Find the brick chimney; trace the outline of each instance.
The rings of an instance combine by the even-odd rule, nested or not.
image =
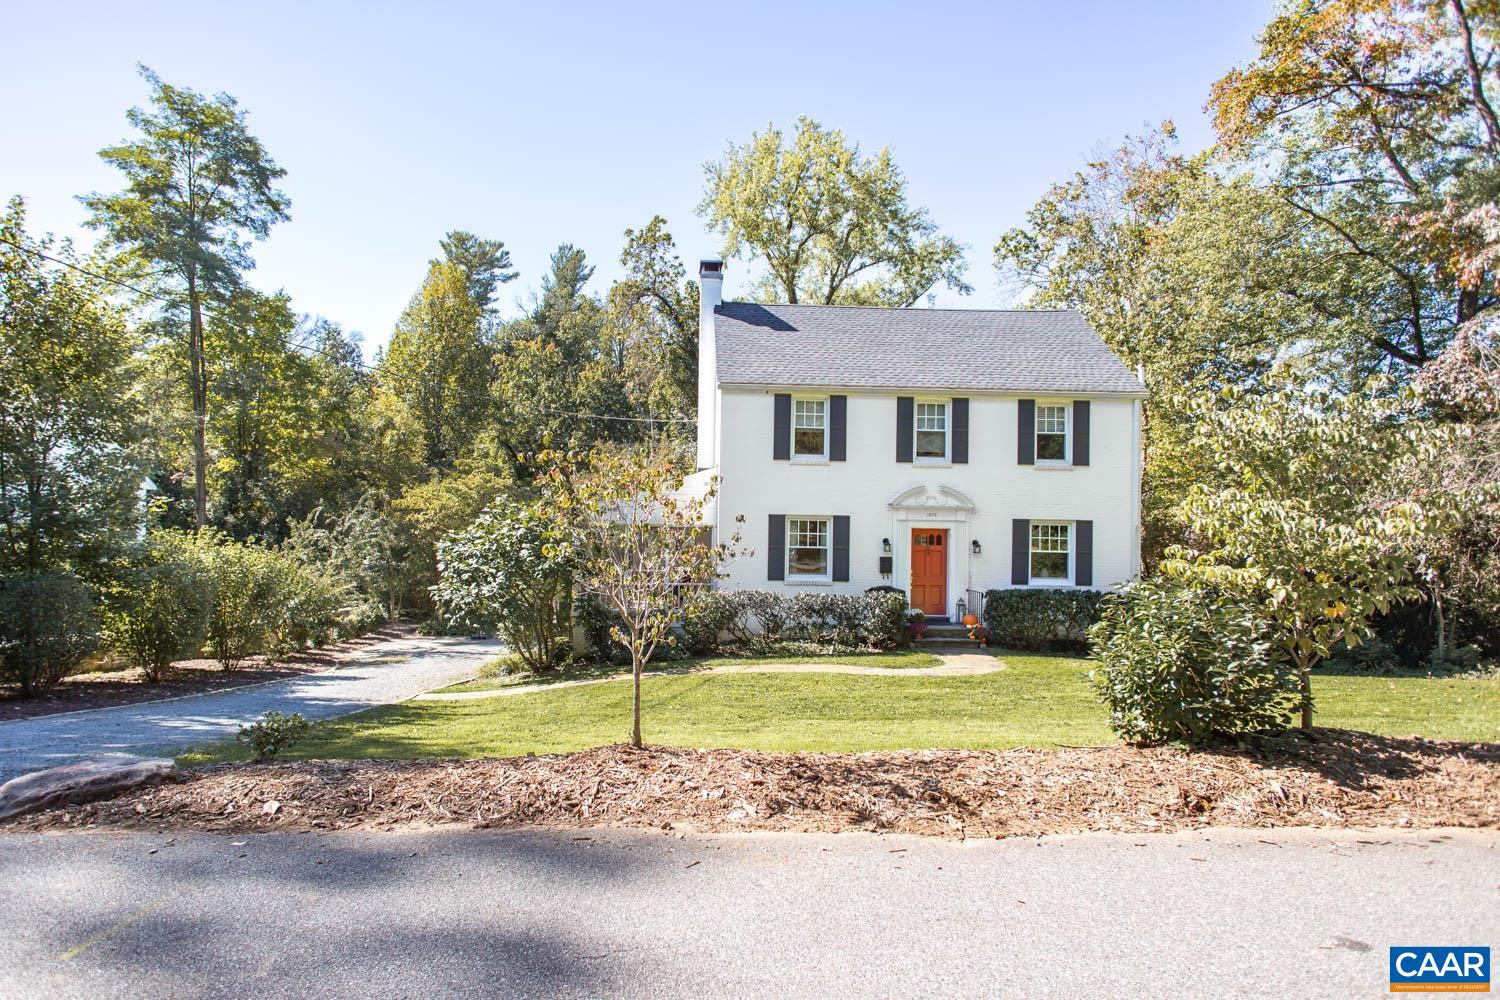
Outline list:
[[[697,438],[697,467],[701,470],[717,466],[717,432],[718,410],[716,364],[715,310],[723,301],[723,283],[724,261],[716,259],[700,260],[699,278],[700,286],[700,303],[698,353]]]

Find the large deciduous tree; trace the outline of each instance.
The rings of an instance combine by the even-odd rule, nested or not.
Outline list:
[[[594,271],[581,249],[563,243],[552,255],[550,272],[542,279],[542,290],[528,314],[502,328],[493,385],[494,443],[518,475],[532,475],[544,471],[528,458],[546,449],[590,448],[598,442],[629,439],[635,424],[626,385],[625,360],[611,341],[605,309],[596,296],[584,290]]]
[[[730,146],[722,160],[706,165],[707,190],[698,210],[726,239],[726,255],[750,255],[762,261],[769,272],[758,293],[769,300],[818,304],[912,305],[941,283],[966,294],[971,289],[963,280],[965,265],[962,246],[940,232],[925,210],[908,204],[907,183],[887,146],[867,157],[838,130],[830,130],[803,116],[790,139],[774,125],[752,136],[747,144]]]
[[[378,381],[409,409],[421,430],[425,460],[432,469],[449,471],[472,440],[483,420],[491,372],[491,347],[482,322],[482,310],[470,292],[469,275],[457,263],[437,262],[430,265],[426,279],[401,316],[378,372]]]
[[[1355,322],[1395,369],[1423,366],[1440,354],[1458,327],[1500,303],[1487,276],[1455,268],[1455,253],[1483,238],[1475,214],[1493,210],[1500,192],[1500,131],[1494,103],[1500,40],[1500,8],[1485,0],[1287,0],[1261,35],[1259,53],[1247,66],[1229,73],[1214,86],[1210,105],[1222,144],[1234,155],[1262,156],[1279,194],[1303,221],[1307,238],[1324,248],[1323,274],[1302,295],[1331,323]]]
[[[209,318],[206,344],[218,417],[210,427],[209,445],[214,458],[210,478],[211,519],[235,538],[257,537],[270,542],[285,536],[286,521],[326,502],[352,502],[360,490],[355,451],[359,443],[355,415],[367,382],[357,347],[334,325],[322,320],[297,320],[285,295],[263,295],[242,287]]]
[[[34,239],[26,233],[24,204],[15,198],[0,217],[0,574],[32,575],[55,570],[89,575],[122,538],[135,534],[141,512],[135,498],[142,481],[140,398],[137,388],[136,341],[121,310],[113,306],[104,283],[70,267],[51,265],[38,254],[46,254],[78,266],[71,247],[48,238]]]
[[[217,302],[239,285],[242,274],[254,266],[248,242],[265,237],[274,223],[288,218],[289,199],[275,185],[284,174],[248,127],[245,113],[231,96],[221,93],[210,99],[194,91],[168,84],[143,65],[139,71],[151,89],[151,108],[130,108],[126,121],[140,133],[136,139],[101,150],[100,157],[125,175],[126,188],[115,194],[91,194],[81,199],[90,212],[89,224],[103,232],[106,242],[142,263],[155,287],[172,300],[171,309],[187,308],[186,352],[194,425],[195,522],[200,529],[208,522],[208,424],[210,376],[206,362],[204,305]]]

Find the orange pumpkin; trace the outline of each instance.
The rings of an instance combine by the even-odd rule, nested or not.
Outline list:
[[[979,620],[977,616],[973,614],[966,614],[963,618],[963,624],[966,626],[972,626],[977,625]]]

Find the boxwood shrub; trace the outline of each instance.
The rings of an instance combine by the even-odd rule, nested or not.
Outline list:
[[[1100,601],[1103,595],[1099,591],[1055,588],[1020,588],[988,591],[985,596],[984,623],[989,630],[994,644],[1019,650],[1036,651],[1053,650],[1078,651],[1087,648],[1089,628],[1098,620]]]
[[[701,655],[730,646],[762,653],[792,653],[803,649],[827,652],[867,647],[886,649],[904,646],[910,640],[905,626],[906,596],[899,591],[873,590],[862,595],[849,595],[807,592],[789,595],[766,591],[710,591],[697,595],[684,609],[681,625],[681,644],[689,654]]]

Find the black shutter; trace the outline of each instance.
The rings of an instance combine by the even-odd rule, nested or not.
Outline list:
[[[1093,586],[1092,559],[1093,529],[1093,520],[1080,520],[1075,522],[1074,583],[1079,586],[1088,587]]]
[[[1020,399],[1018,403],[1018,464],[1035,465],[1035,399]]]
[[[1073,402],[1072,451],[1072,464],[1076,466],[1089,466],[1090,428],[1090,403],[1086,399]]]
[[[969,463],[969,398],[954,398],[951,405],[953,422],[952,433],[952,462],[956,464]]]
[[[768,533],[768,580],[777,581],[785,579],[785,553],[786,527],[784,514],[770,514]]]
[[[1013,585],[1024,586],[1029,584],[1030,522],[1025,519],[1014,519],[1012,535],[1012,568],[1011,581]]]
[[[832,395],[829,401],[829,461],[845,461],[847,446],[847,395]]]
[[[789,460],[791,452],[791,421],[792,399],[790,394],[776,394],[774,398],[773,449],[773,460]]]
[[[850,579],[849,564],[850,530],[850,517],[846,515],[835,515],[832,520],[832,579],[836,582],[846,582]]]
[[[896,416],[896,462],[913,462],[914,426],[914,397],[898,397]]]

